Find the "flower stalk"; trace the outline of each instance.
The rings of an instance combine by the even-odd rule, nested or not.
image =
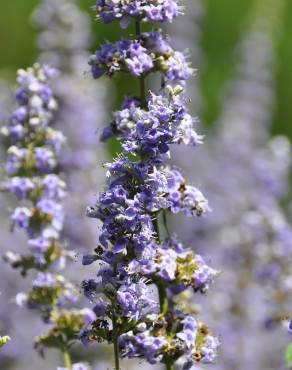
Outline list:
[[[70,354],[66,348],[63,352],[64,365],[66,369],[71,370],[72,370],[72,363]]]
[[[173,50],[167,37],[159,30],[143,33],[140,26],[144,22],[169,22],[180,13],[180,8],[174,0],[164,0],[159,3],[155,0],[140,4],[129,5],[98,0],[96,6],[98,17],[105,23],[118,20],[124,28],[133,20],[135,27],[135,38],[104,45],[89,60],[93,77],[97,79],[105,75],[111,77],[120,72],[126,72],[139,80],[139,95],[125,98],[122,108],[113,114],[113,120],[103,131],[101,139],[107,140],[115,136],[122,144],[122,154],[111,163],[106,163],[107,179],[104,191],[100,192],[95,206],[88,208],[88,216],[101,220],[101,231],[98,245],[93,254],[84,256],[83,263],[87,265],[102,260],[97,272],[97,278],[83,281],[84,294],[95,304],[93,309],[98,318],[84,333],[84,340],[113,341],[117,368],[117,356],[133,358],[143,358],[151,364],[164,363],[167,370],[174,370],[174,364],[179,358],[183,363],[183,369],[188,370],[197,362],[210,363],[215,359],[219,342],[206,326],[176,306],[174,297],[187,289],[203,293],[207,290],[217,272],[206,264],[203,258],[184,246],[173,237],[162,238],[159,228],[159,217],[166,211],[174,213],[182,212],[189,217],[201,216],[208,211],[208,202],[201,192],[184,178],[181,173],[168,163],[171,155],[170,146],[176,144],[195,146],[202,142],[202,138],[194,129],[194,120],[187,111],[183,94],[185,82],[194,73],[183,53]],[[146,94],[145,77],[155,72],[160,74],[163,85],[159,93],[151,91]]]

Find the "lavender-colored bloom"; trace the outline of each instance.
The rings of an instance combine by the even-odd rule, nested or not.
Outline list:
[[[151,297],[151,293],[144,282],[140,282],[136,283],[124,284],[117,290],[117,302],[122,312],[123,316],[131,318],[138,320],[143,317],[149,313],[158,312],[159,306],[155,299]]]
[[[22,228],[27,229],[29,226],[30,217],[32,216],[32,212],[29,208],[23,207],[19,207],[15,209],[11,216],[12,221],[19,227]]]
[[[35,347],[42,352],[47,347],[55,347],[63,351],[63,346],[77,339],[80,330],[85,326],[90,324],[96,317],[93,311],[86,309],[79,311],[74,309],[63,311],[64,305],[71,305],[76,302],[78,295],[77,287],[55,271],[64,267],[64,261],[70,257],[70,253],[64,249],[60,236],[63,226],[63,205],[60,201],[64,198],[66,185],[54,171],[57,164],[57,152],[59,148],[47,140],[55,131],[49,127],[56,104],[48,81],[53,74],[52,69],[36,64],[30,69],[18,71],[18,81],[22,94],[20,99],[18,90],[17,97],[20,105],[26,107],[29,113],[23,117],[22,124],[26,131],[24,137],[16,139],[14,135],[7,130],[2,130],[9,140],[11,145],[8,151],[8,164],[11,154],[17,155],[22,149],[25,154],[14,171],[7,171],[9,179],[4,182],[3,187],[17,196],[21,206],[16,207],[11,216],[13,224],[25,230],[28,238],[29,251],[19,254],[12,252],[6,252],[5,261],[11,264],[13,268],[19,268],[24,276],[29,270],[34,269],[37,273],[31,284],[31,289],[26,293],[17,294],[16,301],[18,305],[39,312],[44,322],[57,326],[48,333],[35,338]],[[56,333],[62,337],[62,342],[56,339]],[[8,119],[7,126],[12,122]],[[50,158],[54,158],[53,165]]]
[[[161,0],[163,1],[152,0],[147,2],[131,1],[127,3],[123,3],[123,1],[101,0],[97,0],[96,7],[97,17],[101,19],[105,24],[118,20],[122,28],[127,27],[133,17],[138,20],[154,22],[171,22],[180,12],[180,8],[177,2],[173,0]]]
[[[42,185],[44,188],[45,197],[47,198],[60,199],[60,200],[64,198],[66,193],[65,192],[66,186],[65,182],[60,179],[60,177],[54,174],[50,174],[45,176],[42,180]]]
[[[84,75],[85,61],[88,57],[88,50],[90,41],[90,23],[87,14],[81,11],[74,0],[41,0],[35,13],[34,18],[40,27],[40,31],[38,39],[38,48],[41,52],[38,59],[43,63],[48,63],[53,66],[58,67],[61,72],[52,82],[54,93],[60,105],[54,127],[62,130],[66,135],[67,141],[59,159],[58,170],[66,180],[71,194],[65,205],[66,212],[65,235],[70,241],[70,247],[84,248],[92,244],[92,237],[96,227],[82,217],[86,204],[92,197],[92,190],[96,185],[96,180],[91,174],[96,166],[96,157],[102,163],[104,154],[96,148],[98,134],[97,129],[105,114],[105,85],[101,82],[92,81]],[[43,268],[49,263],[55,271],[63,267],[65,259],[74,257],[74,253],[61,249],[58,240],[59,236],[56,231],[46,227],[42,232],[42,236],[30,239],[29,244],[29,249],[34,256],[34,261],[38,267]],[[7,125],[1,128],[6,137],[10,131],[9,141],[13,139],[13,143],[26,136],[26,132],[21,123],[30,113],[26,106],[30,96],[25,89],[21,88],[17,91],[17,99],[21,106],[12,114]],[[31,102],[31,116],[30,123],[35,127],[48,117],[47,113],[41,109],[40,103],[42,99],[55,113],[56,106],[52,99],[52,89],[38,83],[31,86],[35,91],[34,98]],[[50,173],[47,180],[44,176],[33,181],[36,191],[41,193],[46,198],[61,200],[64,196],[64,181],[58,176],[60,183],[55,185]],[[34,334],[43,329],[32,323],[32,313],[21,312],[25,324],[20,332],[17,326],[13,324],[16,332],[13,336],[14,344],[18,337],[20,343],[30,343],[26,333],[33,333],[28,329],[34,328]],[[65,138],[58,131],[48,128],[44,140],[54,151],[58,152]],[[28,348],[19,353],[14,353],[14,358],[21,356],[21,366],[15,360],[15,366],[23,367],[31,365],[31,345],[27,344]],[[17,266],[19,262],[23,262],[21,255],[16,253],[13,256],[13,265]],[[52,69],[43,66],[44,74],[48,77],[52,77]],[[5,109],[1,109],[0,116],[6,118],[3,113],[8,111],[6,102]],[[14,235],[13,246],[19,251],[16,241],[16,235]],[[14,287],[15,277],[12,277],[9,287]],[[12,293],[4,292],[9,302]],[[83,232],[82,234],[76,226],[77,221]],[[74,278],[77,279],[76,268],[74,266]],[[37,117],[38,113],[42,113],[42,119]],[[84,199],[84,193],[88,194],[88,199]],[[29,191],[24,199],[31,195]],[[52,254],[54,260],[49,260]],[[8,324],[8,319],[3,321]]]
[[[31,180],[27,178],[17,177],[12,177],[8,182],[7,187],[8,191],[14,194],[21,200],[25,199],[30,191],[34,189],[35,185],[34,184]]]
[[[198,325],[195,319],[189,316],[187,316],[183,321],[183,328],[182,332],[179,332],[176,336],[185,343],[188,348],[191,348],[196,340],[197,336],[197,329]]]
[[[102,317],[106,315],[107,310],[110,304],[104,301],[100,301],[94,306],[93,310],[97,317]]]
[[[80,311],[80,312],[83,316],[85,325],[89,325],[96,320],[96,315],[94,311],[88,308],[85,308]]]
[[[35,149],[35,154],[36,166],[38,170],[42,173],[48,173],[52,172],[55,168],[57,164],[54,154],[51,149],[39,147]]]
[[[213,363],[217,355],[217,351],[219,343],[218,339],[210,335],[207,335],[202,346],[201,347],[200,351],[202,356],[202,362],[205,363]]]
[[[131,332],[125,334],[121,336],[120,341],[120,345],[125,355],[130,358],[141,357],[145,357],[150,364],[158,363],[161,359],[161,354],[163,350],[167,344],[167,340],[162,337],[153,337],[149,331],[146,330],[142,332],[135,335]]]
[[[53,276],[49,273],[38,273],[37,277],[32,283],[33,287],[38,287],[36,288],[45,287],[50,287],[55,288],[56,286],[56,282]]]
[[[137,103],[133,106],[126,107],[122,110],[114,113],[114,120],[111,124],[111,131],[123,139],[123,148],[127,153],[136,154],[141,152],[145,155],[157,156],[160,152],[162,156],[169,151],[169,145],[182,143],[195,146],[201,142],[202,137],[195,132],[194,127],[194,121],[185,108],[181,97],[175,96],[171,88],[170,94],[164,96],[158,95],[152,93],[148,102],[148,110],[142,109]],[[186,129],[186,122],[188,122],[188,129]],[[105,133],[102,138],[106,138]],[[104,129],[109,131],[109,128]]]
[[[7,160],[5,166],[5,171],[10,174],[17,174],[24,162],[27,156],[28,152],[26,148],[18,148],[15,146],[10,146],[7,152]]]
[[[108,23],[115,19],[108,11],[120,11],[119,17],[124,26],[128,21],[126,13],[127,6],[131,7],[131,16],[136,18],[136,34],[134,39],[105,44],[90,59],[93,78],[97,79],[104,75],[112,76],[121,71],[140,78],[140,98],[127,98],[119,111],[115,112],[113,120],[102,134],[102,140],[116,136],[121,143],[123,153],[111,163],[105,164],[107,180],[105,190],[99,193],[95,207],[88,207],[87,213],[89,217],[98,219],[101,223],[98,246],[95,250],[96,260],[100,261],[96,279],[83,281],[84,295],[95,303],[101,298],[107,305],[97,303],[97,311],[100,317],[82,333],[83,343],[95,340],[113,342],[115,351],[115,367],[119,367],[118,356],[133,358],[145,358],[150,364],[163,363],[170,369],[179,358],[184,360],[183,366],[205,359],[207,363],[216,352],[219,342],[209,343],[213,337],[208,328],[177,309],[174,296],[191,286],[194,292],[205,292],[217,272],[208,266],[200,256],[196,255],[174,239],[160,237],[160,218],[164,218],[165,228],[167,233],[167,212],[175,213],[182,212],[189,216],[200,216],[209,210],[207,199],[199,190],[187,182],[181,173],[168,164],[171,153],[170,148],[176,144],[195,146],[203,141],[194,129],[195,121],[186,110],[183,84],[194,73],[183,54],[172,49],[168,39],[159,31],[141,33],[141,23],[145,18],[136,7],[138,3],[122,4],[118,2],[108,3],[99,1],[97,9],[104,22]],[[160,93],[146,92],[144,80],[148,74],[159,71],[162,79]],[[95,256],[87,255],[84,260],[85,265],[93,262]],[[151,20],[159,19],[159,15],[152,6]]]
[[[141,76],[152,72],[159,71],[167,81],[174,83],[178,83],[182,84],[191,77],[194,71],[189,65],[183,53],[173,50],[168,41],[159,31],[142,33],[138,39],[129,41],[125,40],[119,41],[113,44],[105,44],[90,58],[89,63],[91,67],[93,77],[97,79],[105,74],[111,77],[118,71],[123,71],[125,70],[134,76]]]
[[[92,255],[86,254],[88,255],[83,255],[82,262],[83,265],[89,265],[96,261],[97,260],[97,256],[96,255]]]

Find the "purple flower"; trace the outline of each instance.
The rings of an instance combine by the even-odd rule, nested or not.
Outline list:
[[[183,324],[183,330],[175,335],[177,337],[184,342],[188,348],[190,348],[195,345],[196,342],[198,325],[196,321],[193,317],[189,316],[186,316],[182,322]]]
[[[49,174],[44,177],[42,181],[42,185],[44,186],[44,193],[47,198],[51,198],[60,199],[64,198],[66,185],[60,178],[60,177],[54,174]]]
[[[202,362],[205,363],[213,363],[216,357],[217,357],[217,353],[219,344],[219,342],[217,338],[210,335],[208,335],[205,339],[204,343],[203,344],[200,349],[200,350],[202,357]]]
[[[96,320],[96,315],[94,311],[88,308],[83,308],[80,312],[83,316],[85,325],[89,325]]]
[[[99,258],[95,255],[93,255],[85,254],[87,255],[83,255],[82,262],[83,265],[89,265],[96,261]]]
[[[118,20],[122,28],[127,27],[132,17],[138,20],[156,22],[171,22],[179,13],[179,5],[173,0],[161,0],[163,1],[152,0],[144,3],[135,1],[125,4],[121,1],[101,0],[97,0],[96,5],[96,11],[98,15],[105,24]]]
[[[108,307],[109,307],[109,303],[108,303],[104,301],[100,301],[94,306],[93,310],[97,317],[102,317],[106,315]]]
[[[13,193],[21,200],[25,199],[27,196],[29,191],[33,190],[35,186],[31,179],[27,178],[19,177],[13,177],[8,181],[7,188],[11,193]]]
[[[17,173],[21,168],[23,164],[28,152],[26,148],[19,148],[15,146],[12,146],[8,149],[7,154],[7,158],[5,166],[5,170],[8,174],[12,175]]]
[[[56,286],[56,281],[53,276],[49,273],[45,273],[39,272],[36,279],[32,282],[33,287],[41,288],[42,287],[50,287],[55,288]]]
[[[55,156],[52,150],[47,148],[39,147],[35,149],[36,168],[42,173],[47,173],[52,172],[55,168],[57,164]]]
[[[134,319],[138,320],[142,318],[149,313],[156,312],[158,308],[158,304],[152,296],[151,298],[151,293],[144,282],[140,282],[136,283],[131,283],[122,285],[117,292],[117,301],[121,310],[123,315]]]
[[[17,207],[14,211],[11,216],[12,221],[19,227],[24,229],[28,228],[29,224],[30,218],[32,215],[32,213],[30,209],[25,207]]]

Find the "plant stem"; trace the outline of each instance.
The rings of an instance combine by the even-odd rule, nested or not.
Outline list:
[[[166,363],[166,369],[169,370],[174,370],[174,364],[171,360],[171,362],[169,361],[167,362]]]
[[[143,73],[139,78],[139,85],[140,99],[142,108],[146,108],[147,107],[146,96],[145,80],[145,76]],[[135,24],[135,28],[136,36],[138,36],[138,38],[141,34],[141,24],[139,20],[137,20]]]
[[[166,314],[168,310],[168,302],[167,298],[166,289],[165,287],[159,284],[157,284],[159,296],[160,306],[160,310],[162,314]]]
[[[160,232],[159,227],[158,212],[154,217],[153,222],[154,228],[158,242],[160,242]]]
[[[168,227],[167,216],[166,210],[163,210],[163,221],[164,227],[168,237],[170,237],[170,232]]]
[[[113,307],[112,320],[112,324],[113,328],[112,333],[112,337],[114,349],[114,354],[115,370],[120,370],[119,357],[118,335],[117,320],[117,318],[115,310],[115,306]],[[116,275],[117,273],[117,263],[114,263],[113,268],[113,274]]]
[[[139,79],[140,95],[141,104],[142,108],[146,108],[147,106],[146,97],[145,80],[145,76],[143,75],[141,75]]]
[[[118,337],[117,328],[117,322],[115,313],[114,312],[112,316],[113,334],[113,340],[114,350],[114,354],[115,370],[120,370],[119,357]]]
[[[64,365],[68,370],[72,370],[72,363],[70,355],[67,349],[64,349],[63,353],[63,357]]]

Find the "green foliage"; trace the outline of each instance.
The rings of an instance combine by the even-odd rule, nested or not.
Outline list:
[[[285,359],[287,367],[291,368],[292,366],[292,343],[290,343],[287,348],[285,354]]]

